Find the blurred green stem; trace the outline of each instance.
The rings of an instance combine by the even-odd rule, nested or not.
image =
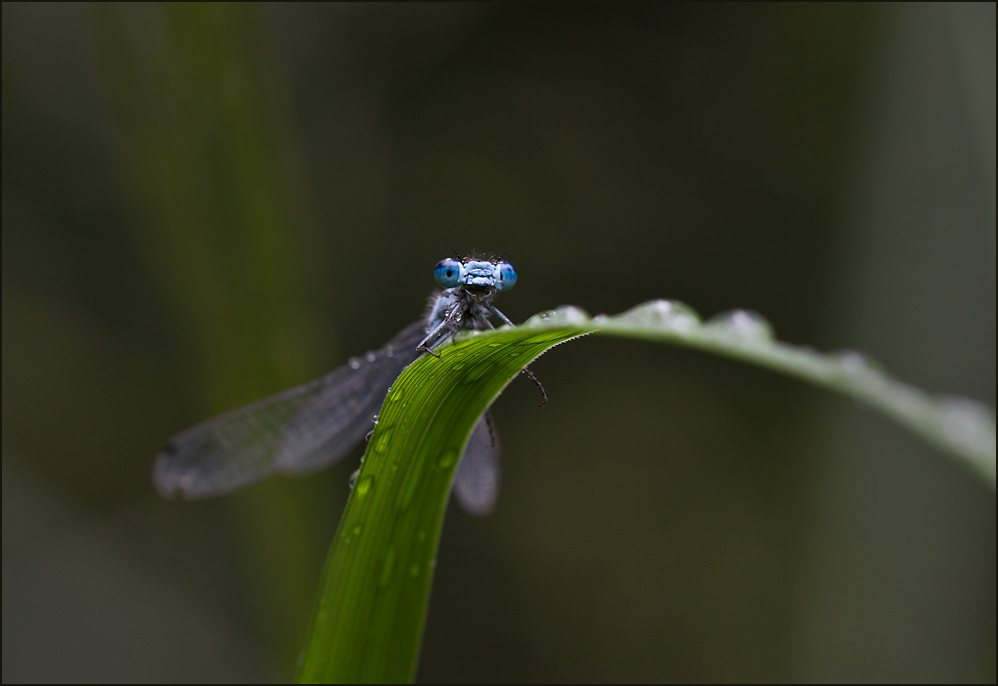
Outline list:
[[[193,402],[195,415],[203,416],[229,409],[302,381],[317,372],[316,343],[305,304],[300,227],[284,168],[280,99],[271,72],[261,7],[254,4],[162,4],[156,9],[98,4],[92,6],[105,77],[124,136],[125,177],[139,205],[138,238],[147,260],[173,302],[178,328],[190,342],[203,380],[202,395]],[[245,544],[257,573],[255,600],[263,604],[264,623],[272,634],[277,655],[294,654],[312,597],[311,586],[321,561],[321,529],[315,522],[315,506],[303,484],[272,481],[233,499]],[[159,11],[162,21],[149,21],[148,11]]]

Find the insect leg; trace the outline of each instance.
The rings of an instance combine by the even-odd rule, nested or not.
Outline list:
[[[494,315],[510,326],[515,326],[512,321],[501,312],[497,308],[490,304],[491,305],[487,305],[488,310]]]
[[[439,339],[433,343],[433,347],[439,347],[458,332],[453,328],[449,328]],[[430,347],[426,347],[425,350],[439,359],[440,356],[433,351]]]
[[[487,410],[484,415],[489,432],[490,442],[490,447],[496,447],[497,442],[494,425],[491,415]]]
[[[475,320],[485,325],[489,330],[494,330],[495,328],[489,320],[490,314],[489,310],[485,306],[476,303],[474,313]]]
[[[542,384],[540,382],[529,369],[527,366],[522,371],[537,387],[540,390],[542,397],[541,407],[548,402],[547,396]],[[511,326],[514,326],[513,322],[506,317],[502,312],[492,305],[487,305],[488,310],[493,314],[499,318],[505,323]]]
[[[542,401],[540,406],[543,407],[548,401],[548,399],[544,388],[541,383],[529,369],[529,367],[525,367],[520,371],[524,374],[537,386],[542,396]]]
[[[438,334],[439,332],[444,326],[446,322],[443,321],[432,329],[418,345],[416,349],[416,353],[428,352],[439,358],[427,345],[427,342]]]
[[[448,313],[446,317],[435,327],[426,336],[419,344],[416,349],[417,353],[427,352],[438,358],[440,357],[432,350],[430,341],[436,337],[445,326],[451,330],[442,338],[435,343],[437,347],[454,333],[454,328],[452,321],[459,311],[459,305],[455,305]]]

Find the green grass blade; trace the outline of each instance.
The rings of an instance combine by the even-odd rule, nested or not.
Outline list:
[[[932,395],[892,378],[875,363],[854,351],[826,354],[774,340],[772,327],[756,313],[735,311],[701,323],[695,312],[681,303],[661,300],[647,303],[615,317],[597,316],[590,321],[599,334],[666,342],[707,351],[769,368],[830,390],[841,392],[883,413],[925,440],[935,445],[967,467],[994,490],[996,485],[996,439],[994,410],[970,398],[948,395]],[[579,311],[570,316],[578,320],[586,314]],[[556,313],[553,318],[565,318],[564,313]]]
[[[409,367],[393,386],[382,409],[323,571],[317,610],[298,677],[301,682],[407,682],[414,676],[440,531],[454,471],[465,442],[480,415],[521,368],[553,345],[575,336],[575,332],[554,330],[536,331],[516,329],[503,331],[494,341],[475,341],[440,350],[440,360],[426,355]]]
[[[962,461],[994,489],[995,485],[995,412],[969,399],[933,396],[894,380],[856,353],[829,355],[775,341],[770,326],[757,315],[740,311],[702,323],[696,313],[678,302],[653,301],[615,317],[590,317],[572,306],[535,316],[521,327],[464,336],[459,344],[442,350],[440,359],[424,356],[403,373],[389,392],[328,556],[321,583],[318,605],[298,677],[301,682],[409,682],[415,674],[440,531],[457,460],[478,417],[524,366],[554,345],[587,333],[657,341],[695,348],[764,366],[846,394],[881,411]]]

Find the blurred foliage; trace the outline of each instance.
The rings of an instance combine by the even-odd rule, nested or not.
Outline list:
[[[161,503],[148,482],[152,459],[165,438],[204,417],[317,375],[384,341],[420,314],[435,262],[455,248],[511,251],[521,282],[500,306],[515,321],[567,301],[609,313],[655,297],[677,297],[708,313],[742,306],[768,314],[783,339],[824,349],[859,348],[917,386],[995,402],[994,6],[606,5],[67,5],[3,4],[3,680],[264,680],[290,677],[354,460],[303,480],[275,479],[230,498],[201,503]],[[420,680],[994,680],[995,500],[977,482],[885,424],[774,375],[686,352],[588,339],[537,362],[552,402],[538,412],[530,384],[513,383],[493,411],[504,446],[504,488],[496,514],[482,522],[451,511],[443,537],[419,676]]]
[[[180,329],[188,334],[204,385],[205,414],[214,414],[281,390],[315,371],[317,341],[304,296],[301,219],[286,179],[282,117],[261,6],[210,4],[167,4],[156,8],[158,24],[129,32],[127,23],[151,19],[140,11],[99,4],[92,7],[101,61],[125,143],[125,163],[132,191],[145,215],[142,254],[168,294]],[[237,499],[246,543],[257,569],[256,593],[268,610],[263,621],[271,627],[284,655],[294,655],[301,636],[302,615],[315,594],[309,587],[318,562],[308,542],[316,538],[316,508],[301,488],[283,489],[271,485]]]

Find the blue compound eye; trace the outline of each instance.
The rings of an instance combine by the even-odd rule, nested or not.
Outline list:
[[[517,278],[517,272],[511,263],[503,261],[497,265],[497,270],[499,275],[498,284],[499,291],[508,291],[515,285]]]
[[[451,288],[460,284],[463,267],[462,263],[452,258],[446,258],[438,262],[434,269],[434,278],[441,287],[446,288]]]

